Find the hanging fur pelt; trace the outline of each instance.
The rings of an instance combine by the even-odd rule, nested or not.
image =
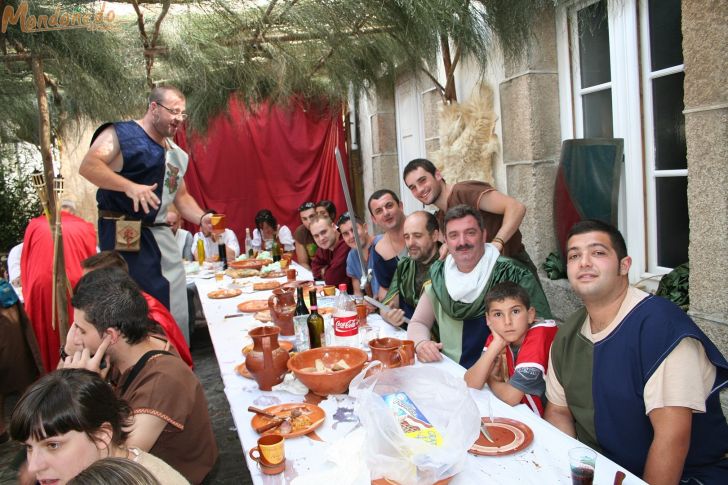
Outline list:
[[[446,180],[451,183],[466,180],[478,180],[493,184],[493,163],[500,147],[498,138],[495,132],[496,115],[494,111],[492,89],[485,83],[481,83],[474,90],[469,100],[463,103],[453,103],[449,105],[443,105],[440,115],[440,147],[437,158],[437,164]]]

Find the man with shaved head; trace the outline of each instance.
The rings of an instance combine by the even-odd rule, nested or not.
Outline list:
[[[184,270],[179,249],[167,222],[167,210],[173,202],[183,219],[199,225],[210,221],[211,215],[203,211],[187,190],[184,179],[189,157],[172,139],[187,117],[185,97],[179,89],[171,86],[157,86],[149,93],[146,112],[142,119],[102,124],[94,133],[91,145],[80,166],[79,173],[99,188],[96,195],[99,213],[98,229],[99,245],[102,250],[118,250],[129,265],[129,273],[142,289],[153,296],[168,308],[181,328],[186,329],[188,325],[187,295]]]
[[[429,280],[429,269],[431,265],[437,258],[440,245],[439,241],[440,235],[437,220],[433,214],[425,211],[416,211],[405,218],[403,229],[405,241],[409,256],[401,259],[398,264],[390,286],[383,302],[393,308],[388,312],[383,312],[382,317],[392,325],[407,327],[403,322],[403,317],[411,318],[417,304],[424,283]]]

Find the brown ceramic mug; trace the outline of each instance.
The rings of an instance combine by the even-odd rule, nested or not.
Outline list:
[[[381,362],[385,368],[392,368],[409,365],[410,357],[401,340],[389,337],[370,340],[369,345],[372,355],[372,360],[377,360]]]
[[[414,341],[410,340],[402,340],[402,345],[405,351],[407,358],[406,362],[402,365],[414,365],[415,361],[415,356],[416,354],[414,349],[415,345]]]
[[[262,436],[258,439],[256,447],[252,448],[249,452],[250,458],[258,463],[262,472],[271,475],[281,473],[285,468],[285,461],[284,438],[276,434]]]

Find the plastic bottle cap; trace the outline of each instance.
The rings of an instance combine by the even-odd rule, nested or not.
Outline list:
[[[343,283],[341,284],[339,284],[338,289],[342,292],[347,292],[348,289],[347,284]]]

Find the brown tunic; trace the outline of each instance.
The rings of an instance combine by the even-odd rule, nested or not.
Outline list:
[[[149,452],[160,458],[182,474],[193,484],[199,484],[211,470],[218,457],[218,450],[212,429],[205,396],[199,380],[185,363],[179,357],[163,354],[158,354],[151,357],[121,397],[129,403],[135,414],[150,414],[164,420],[167,424],[154,445]],[[120,393],[131,368],[120,376],[117,392]]]
[[[313,237],[309,230],[302,224],[295,230],[293,237],[296,242],[304,246],[309,257],[309,258],[313,258],[317,250],[317,246]]]
[[[437,220],[444,235],[444,218],[446,210],[458,205],[464,204],[478,209],[481,198],[486,194],[497,189],[487,183],[478,181],[464,181],[453,185],[451,193],[447,201],[447,207],[445,211],[440,210],[436,214]],[[491,242],[501,228],[503,221],[503,215],[488,212],[480,210],[486,231],[486,242]],[[522,236],[519,230],[517,230],[506,243],[503,248],[501,255],[511,257],[513,257],[525,251],[522,241]]]
[[[39,351],[32,327],[20,303],[17,303],[7,308],[0,307],[0,395],[8,394],[22,391],[44,373]]]

